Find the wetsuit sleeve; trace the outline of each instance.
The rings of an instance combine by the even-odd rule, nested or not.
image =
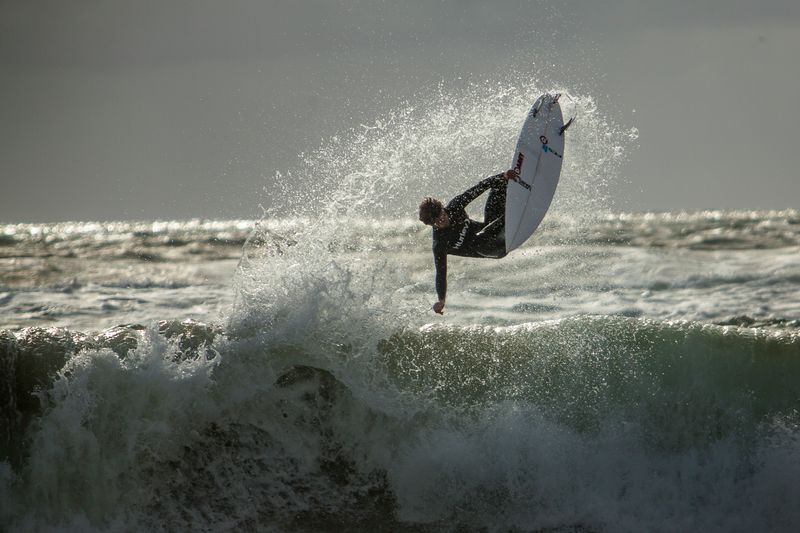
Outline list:
[[[447,256],[446,249],[442,246],[434,246],[433,250],[435,267],[435,284],[438,300],[444,302],[445,300],[447,289]]]
[[[455,197],[448,203],[447,207],[448,211],[459,210],[464,210],[468,204],[487,190],[491,188],[500,186],[504,184],[503,175],[502,173],[484,179],[474,186],[463,193]]]

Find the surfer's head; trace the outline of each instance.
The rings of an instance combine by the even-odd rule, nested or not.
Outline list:
[[[446,216],[446,211],[445,211],[442,203],[436,199],[431,197],[427,197],[419,204],[419,218],[425,225],[434,225],[443,215]]]

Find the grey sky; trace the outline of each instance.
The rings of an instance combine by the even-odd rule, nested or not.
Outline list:
[[[545,66],[534,74],[596,98],[603,114],[625,126],[640,129],[638,146],[622,169],[620,210],[797,207],[800,194],[800,61],[800,1],[788,0],[631,1],[409,1],[405,2],[315,1],[56,1],[0,0],[0,222],[111,219],[258,217],[258,203],[270,204],[269,185],[275,173],[295,166],[298,153],[318,146],[326,137],[375,119],[430,85],[501,76],[519,62]]]

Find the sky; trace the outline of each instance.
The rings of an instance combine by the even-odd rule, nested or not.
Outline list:
[[[638,128],[639,138],[619,170],[617,209],[629,211],[719,209],[779,209],[799,207],[800,185],[800,3],[795,0],[587,0],[537,1],[409,0],[401,2],[341,0],[255,1],[169,0],[105,1],[0,0],[0,223],[93,220],[216,218],[255,218],[279,199],[270,194],[277,175],[297,166],[299,154],[314,149],[330,137],[381,118],[398,105],[439,84],[449,88],[475,79],[503,85],[505,75],[521,63],[542,66],[530,76],[555,82],[570,91],[595,98],[601,113],[624,128]]]

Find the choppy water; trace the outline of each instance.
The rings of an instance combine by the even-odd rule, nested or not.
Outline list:
[[[604,195],[631,134],[603,121],[589,99],[572,98],[581,117],[567,145],[564,176],[552,211],[530,243],[501,261],[451,258],[448,304],[443,318],[429,311],[435,298],[429,229],[411,219],[421,193],[449,197],[506,163],[493,153],[510,153],[516,124],[534,95],[511,91],[442,98],[427,108],[401,110],[383,124],[331,140],[294,171],[315,174],[320,188],[306,191],[260,221],[206,221],[32,225],[7,225],[0,228],[0,530],[484,531],[793,531],[800,525],[800,271],[800,214],[796,210],[640,214],[603,211]]]
[[[797,325],[798,305],[800,214],[794,210],[768,212],[718,211],[683,213],[607,214],[588,220],[552,214],[533,243],[502,261],[480,261],[453,257],[447,323],[486,323],[504,325],[587,314],[607,314],[728,324]],[[130,222],[0,226],[0,328],[15,330],[30,326],[53,326],[93,331],[128,323],[145,325],[155,320],[196,320],[215,323],[227,321],[236,296],[234,280],[240,260],[290,250],[302,238],[311,238],[318,222],[306,218],[258,221]],[[433,294],[429,230],[414,220],[340,220],[324,223],[337,229],[324,244],[324,259],[333,269],[355,263],[364,276],[397,276],[374,291],[392,295],[393,303],[412,315],[412,323],[437,319],[427,312]],[[243,282],[253,271],[242,271],[238,283],[243,294],[264,285],[264,281]],[[283,258],[273,258],[263,268],[278,268]],[[298,261],[291,253],[286,261]]]

